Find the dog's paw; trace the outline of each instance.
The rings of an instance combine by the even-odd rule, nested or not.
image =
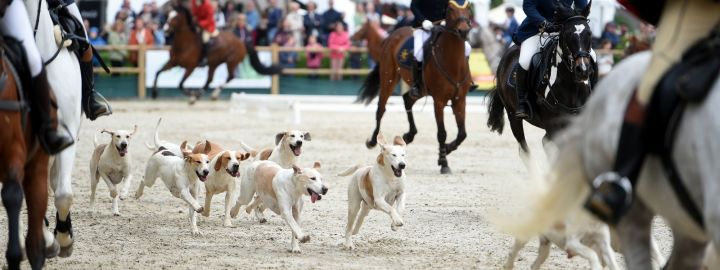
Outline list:
[[[194,211],[197,213],[203,213],[204,211],[204,207],[201,207],[197,209]]]
[[[123,194],[121,195],[120,195],[119,199],[124,201],[125,200],[127,199],[127,194]]]
[[[114,212],[116,213],[113,213],[113,216],[118,217],[122,215],[118,212]]]
[[[288,251],[295,254],[301,254],[302,252],[302,250],[298,247],[294,247]]]
[[[343,244],[343,249],[346,250],[354,250],[355,248],[354,244],[351,242],[347,242]]]
[[[267,223],[267,219],[265,218],[259,218],[258,220],[260,224],[262,224]]]
[[[309,235],[305,235],[301,237],[298,237],[299,242],[301,243],[305,243],[310,241],[310,237]]]
[[[203,215],[201,216],[208,217],[209,217],[210,214],[209,207],[206,212],[204,209],[201,214]]]
[[[203,233],[196,229],[194,230],[193,230],[191,234],[193,235],[191,236],[203,236]]]
[[[237,208],[233,207],[230,212],[230,217],[234,219],[235,218],[236,218],[239,213],[239,207]]]
[[[234,227],[231,221],[229,220],[228,220],[224,222],[223,226],[225,227],[232,228]]]

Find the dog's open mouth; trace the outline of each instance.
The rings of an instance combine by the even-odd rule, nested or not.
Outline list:
[[[127,154],[127,147],[123,148],[117,147],[116,145],[116,148],[120,156],[123,157]]]
[[[302,145],[295,146],[291,145],[289,145],[290,148],[295,156],[300,156],[302,152]]]
[[[201,174],[196,171],[196,175],[197,175],[200,181],[205,182],[207,179],[207,175],[205,175]]]
[[[311,196],[311,202],[314,203],[317,201],[322,199],[322,196],[316,192],[315,192],[309,188],[307,190],[309,195]]]
[[[393,166],[391,166],[391,168],[394,174],[394,176],[399,177],[403,176],[402,175],[402,171],[403,171],[402,169],[398,169]]]
[[[226,172],[232,176],[233,177],[238,177],[239,175],[239,170],[237,170],[233,171],[226,168]]]

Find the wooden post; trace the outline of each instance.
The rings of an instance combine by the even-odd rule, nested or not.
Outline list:
[[[138,51],[138,99],[146,99],[146,82],[145,84],[146,76],[145,72],[146,60],[145,54],[146,52],[146,44],[140,44]]]
[[[274,74],[276,75],[272,75],[271,90],[271,94],[273,95],[277,95],[280,93],[279,89],[280,87],[279,74]],[[276,43],[272,43],[271,47],[272,63],[279,63],[279,48],[277,44]]]

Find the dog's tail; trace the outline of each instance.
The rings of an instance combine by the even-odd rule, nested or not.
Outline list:
[[[159,118],[158,120],[154,134],[154,145],[148,144],[150,143],[145,142],[146,147],[150,150],[152,151],[156,151],[159,148],[160,144],[159,133],[159,129],[162,119],[163,118]]]
[[[522,240],[526,240],[545,232],[559,222],[563,221],[568,217],[578,214],[582,207],[590,191],[590,186],[583,162],[580,144],[581,140],[577,137],[562,146],[557,152],[555,157],[551,157],[552,164],[549,172],[544,178],[537,174],[533,176],[534,180],[521,189],[516,191],[512,200],[519,203],[518,207],[513,207],[511,216],[507,214],[491,215],[490,220],[498,228]]]
[[[253,158],[257,156],[258,152],[257,150],[250,146],[246,144],[242,141],[240,141],[241,148],[248,153],[250,153],[250,156],[253,157]]]
[[[348,176],[354,173],[359,169],[363,166],[362,165],[358,165],[360,164],[353,166],[342,172],[337,175],[338,176]]]
[[[95,149],[98,146],[97,133],[95,133],[93,137],[93,143]]]

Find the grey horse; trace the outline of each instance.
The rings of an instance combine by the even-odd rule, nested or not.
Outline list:
[[[673,231],[674,247],[665,269],[700,269],[708,247],[711,243],[716,247],[720,245],[720,171],[718,164],[720,156],[720,118],[715,113],[720,104],[720,80],[716,80],[712,90],[702,103],[688,105],[679,126],[673,151],[673,157],[684,185],[688,190],[691,199],[699,208],[703,216],[704,228],[697,225],[680,203],[675,192],[672,188],[659,157],[650,154],[644,163],[636,189],[636,197],[631,208],[616,227],[628,269],[652,269],[651,256],[651,221],[655,215],[663,216]],[[551,170],[547,177],[548,188],[526,197],[524,202],[530,204],[522,220],[514,220],[514,225],[505,228],[522,240],[543,232],[555,223],[575,214],[581,209],[590,191],[590,182],[596,175],[611,170],[615,157],[623,115],[634,88],[638,84],[650,61],[650,52],[634,55],[624,60],[598,84],[595,92],[586,105],[585,109],[556,139],[556,152],[551,159]],[[711,257],[720,255],[716,249],[710,249]]]

